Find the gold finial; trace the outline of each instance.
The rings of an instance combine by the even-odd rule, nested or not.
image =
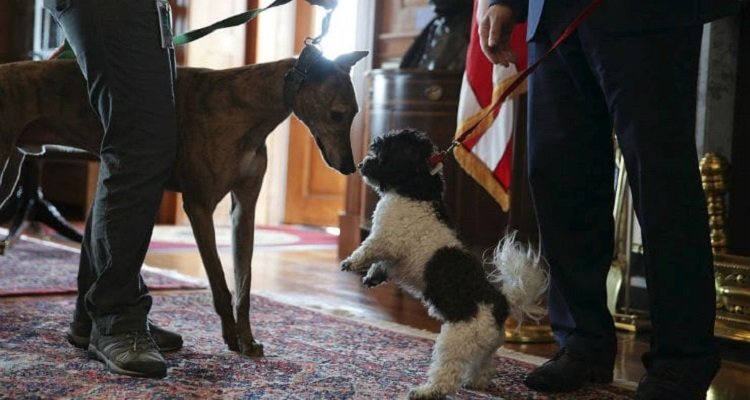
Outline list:
[[[700,162],[700,170],[703,188],[706,195],[709,219],[710,237],[712,247],[715,254],[726,253],[727,239],[725,224],[725,195],[727,191],[727,181],[726,177],[729,166],[728,161],[721,155],[717,153],[706,153],[702,158]]]

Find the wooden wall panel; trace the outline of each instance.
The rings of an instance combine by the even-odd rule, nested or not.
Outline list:
[[[11,61],[10,57],[11,39],[10,21],[11,11],[10,2],[5,0],[0,0],[0,63],[3,63]]]
[[[384,0],[378,2],[376,12],[375,38],[373,68],[379,68],[388,63],[396,62],[406,51],[425,24],[433,14],[428,0]]]

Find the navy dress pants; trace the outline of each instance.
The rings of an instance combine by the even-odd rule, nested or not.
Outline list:
[[[614,130],[623,153],[636,214],[641,227],[651,316],[653,327],[650,352],[644,357],[647,366],[652,359],[674,359],[711,357],[716,353],[713,335],[715,312],[715,293],[706,204],[700,181],[695,139],[696,87],[702,25],[628,34],[605,33],[584,22],[575,34],[545,60],[529,80],[528,162],[530,186],[539,224],[542,251],[551,268],[550,319],[556,339],[561,346],[580,349],[610,361],[614,360],[616,341],[612,318],[606,306],[606,278],[613,254],[614,156],[612,134]],[[545,8],[539,28],[529,45],[530,63],[539,58],[557,38],[548,34],[556,16]]]
[[[96,196],[86,225],[78,278],[78,295],[74,323],[89,324],[93,321],[102,334],[113,334],[146,329],[147,317],[152,301],[140,273],[166,181],[171,173],[177,146],[177,124],[174,93],[175,67],[173,50],[162,48],[155,0],[53,0],[50,8],[74,50],[82,72],[87,82],[91,105],[101,120],[104,134],[101,146],[101,159]]]

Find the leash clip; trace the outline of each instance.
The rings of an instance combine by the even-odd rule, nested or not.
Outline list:
[[[459,142],[454,139],[446,150],[436,153],[429,157],[428,162],[430,169],[430,175],[434,175],[441,171],[443,167],[445,158]]]
[[[331,17],[335,9],[336,5],[335,3],[332,9],[328,10],[325,16],[322,21],[321,34],[313,38],[307,37],[304,42],[307,45],[318,45],[322,40],[325,35],[327,35],[329,29]]]
[[[156,6],[159,22],[161,46],[164,49],[174,49],[174,38],[172,29],[172,12],[170,4],[167,0],[156,0]]]

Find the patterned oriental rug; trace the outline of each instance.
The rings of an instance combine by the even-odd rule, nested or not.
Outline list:
[[[76,281],[80,254],[78,250],[48,242],[35,239],[21,239],[14,246],[7,250],[5,255],[0,256],[0,296],[29,295],[76,293],[77,289]],[[144,266],[142,272],[146,284],[151,290],[168,289],[197,289],[206,288],[206,284],[193,278],[171,271]]]
[[[73,306],[73,298],[59,299],[24,298],[4,300],[0,311],[0,398],[114,398],[287,399],[389,399],[404,398],[410,388],[422,382],[427,371],[433,342],[431,334],[410,334],[281,303],[256,295],[252,297],[254,335],[265,344],[266,358],[249,359],[227,350],[221,339],[219,319],[213,311],[208,292],[155,295],[151,317],[156,323],[181,332],[186,346],[180,351],[165,354],[169,366],[168,377],[157,381],[108,374],[101,363],[88,359],[85,351],[74,348],[65,342],[63,333]],[[500,351],[497,375],[488,391],[460,391],[452,399],[626,399],[632,391],[609,385],[590,386],[572,394],[548,396],[527,390],[521,382],[523,376],[533,365],[517,353]]]

